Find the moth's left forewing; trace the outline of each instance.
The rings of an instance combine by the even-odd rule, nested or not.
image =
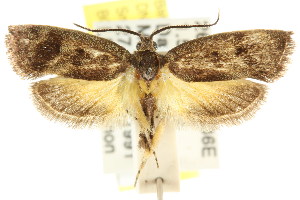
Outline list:
[[[265,99],[267,87],[263,84],[246,79],[249,78],[267,82],[271,82],[282,76],[286,68],[287,63],[294,46],[291,36],[292,32],[281,31],[277,30],[251,30],[218,34],[196,39],[182,44],[169,51],[165,57],[166,63],[162,71],[160,92],[157,93],[158,103],[158,108],[169,116],[177,119],[179,123],[205,126],[209,125],[216,126],[223,124],[235,124],[251,117]]]
[[[215,81],[232,80],[242,78],[251,78],[267,82],[271,82],[279,78],[284,74],[289,57],[293,50],[294,44],[291,36],[293,32],[277,30],[250,30],[246,31],[240,31],[216,34],[196,39],[182,44],[169,51],[166,56],[168,63],[168,67],[175,76],[189,82],[194,81]]]

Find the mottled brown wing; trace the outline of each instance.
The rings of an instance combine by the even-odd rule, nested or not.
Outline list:
[[[15,26],[9,26],[9,33],[6,39],[6,43],[11,60],[15,71],[23,78],[37,78],[45,75],[52,74],[60,75],[66,77],[88,80],[111,80],[117,77],[120,73],[125,71],[129,64],[130,53],[122,47],[111,41],[79,31],[72,30],[49,26],[37,25],[19,25]]]
[[[244,78],[251,78],[267,82],[271,82],[282,76],[289,56],[292,52],[293,46],[293,42],[291,38],[292,32],[276,30],[250,30],[246,31],[242,31],[222,33],[199,38],[182,44],[169,51],[166,55],[166,65],[175,76],[187,82],[206,82],[232,80]]]
[[[127,77],[133,72],[130,70],[125,73],[112,80],[102,81],[92,81],[61,77],[54,78],[37,82],[32,85],[32,92],[33,98],[38,108],[42,114],[51,119],[52,119],[64,122],[73,127],[82,127],[94,125],[111,126],[116,125],[120,126],[125,124],[129,113],[130,114],[134,115],[135,107],[139,102],[137,93],[138,89],[137,82],[129,81]]]
[[[157,100],[157,108],[162,115],[166,115],[175,121],[175,124],[197,126],[211,128],[220,125],[228,125],[237,124],[245,119],[249,119],[258,108],[263,101],[266,93],[266,86],[258,83],[243,79],[223,81],[203,82],[188,82],[176,77],[170,72],[168,68],[163,68],[162,71],[163,76],[161,78],[158,82],[158,86],[154,93]]]

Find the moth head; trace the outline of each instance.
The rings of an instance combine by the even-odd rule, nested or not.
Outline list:
[[[140,41],[137,43],[136,48],[139,51],[152,51],[152,52],[156,51],[157,47],[156,41],[155,43],[149,36],[140,36]]]

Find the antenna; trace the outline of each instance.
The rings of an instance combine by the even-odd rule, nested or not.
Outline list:
[[[93,32],[102,32],[115,31],[124,32],[139,36],[139,37],[143,36],[141,34],[127,29],[123,29],[119,28],[115,29],[92,29],[84,27],[75,23],[73,24],[83,29]]]
[[[150,36],[151,40],[153,37],[153,36],[159,33],[168,29],[177,28],[185,28],[200,27],[209,27],[217,24],[219,20],[220,12],[219,10],[218,15],[218,17],[216,21],[214,23],[210,24],[202,24],[198,25],[200,24],[188,25],[173,25],[164,27],[153,32]]]

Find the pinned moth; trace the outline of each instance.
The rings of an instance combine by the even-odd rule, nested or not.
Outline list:
[[[148,158],[152,155],[156,157],[155,149],[165,126],[166,120],[172,121],[176,124],[182,125],[186,124],[199,127],[216,127],[222,125],[238,124],[242,121],[251,117],[265,98],[267,85],[250,79],[254,79],[267,83],[272,82],[283,76],[294,46],[291,36],[293,32],[277,30],[248,30],[216,34],[188,41],[172,49],[163,56],[156,52],[156,44],[153,40],[154,36],[165,30],[175,28],[208,27],[214,25],[218,22],[219,18],[213,24],[197,25],[168,26],[154,31],[149,37],[127,29],[103,29],[93,30],[76,25],[92,32],[121,31],[138,36],[141,40],[137,45],[137,50],[132,55],[124,48],[113,42],[103,38],[74,30],[42,25],[25,25],[9,26],[9,33],[6,38],[8,52],[14,71],[23,78],[35,79],[48,75],[57,75],[56,77],[35,82],[31,85],[34,101],[41,113],[52,119],[65,122],[73,127],[81,127],[95,125],[109,126],[114,125],[122,126],[129,118],[136,119],[139,126],[139,147],[143,152],[142,160],[136,178],[135,183]]]

